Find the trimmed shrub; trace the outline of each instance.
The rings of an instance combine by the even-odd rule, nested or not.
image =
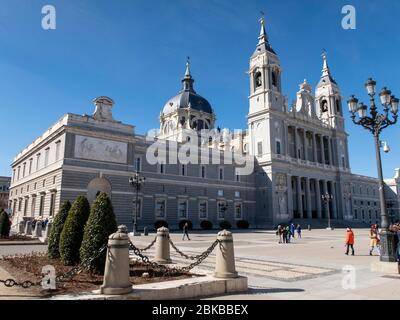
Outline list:
[[[168,222],[164,220],[157,220],[154,224],[154,226],[156,230],[162,227],[164,227],[168,228]]]
[[[84,229],[86,223],[90,212],[90,206],[88,200],[83,196],[78,196],[71,206],[60,237],[59,249],[61,260],[64,265],[74,265],[79,263],[80,254],[79,251],[82,242]]]
[[[186,222],[187,224],[188,222],[188,229],[191,230],[192,230],[193,226],[192,222],[189,220],[181,220],[179,223],[179,229],[182,230],[183,230],[183,228]]]
[[[207,220],[202,220],[200,224],[201,229],[206,230],[211,230],[213,227],[213,225],[211,221]]]
[[[221,229],[231,229],[232,227],[231,223],[229,221],[225,220],[223,221],[221,221],[219,225]]]
[[[54,219],[50,232],[48,240],[48,257],[54,259],[60,257],[59,248],[59,244],[62,231],[70,209],[71,209],[71,204],[68,200],[61,205],[61,206],[57,214]]]
[[[236,226],[237,224],[237,228],[242,229],[248,229],[249,227],[249,222],[246,220],[239,220],[238,222],[237,220]]]
[[[107,244],[109,236],[117,231],[117,224],[116,219],[110,198],[108,197],[106,193],[100,193],[92,205],[89,217],[85,226],[82,244],[80,250],[80,260],[83,261],[95,256],[101,248]],[[106,259],[106,250],[104,250],[100,256],[92,261],[89,267],[89,270],[96,273],[103,273]]]
[[[9,236],[11,227],[11,223],[8,214],[2,209],[0,209],[0,236],[3,237],[8,238]]]

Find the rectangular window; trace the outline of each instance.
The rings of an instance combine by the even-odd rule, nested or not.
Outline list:
[[[133,217],[135,217],[136,213],[136,209],[137,211],[137,218],[140,219],[142,218],[142,199],[140,198],[138,198],[137,205],[136,204],[136,199],[133,200]]]
[[[46,180],[44,179],[42,183],[42,187],[45,187]]]
[[[45,155],[44,166],[47,167],[49,162],[49,154],[50,148],[46,148],[45,151]]]
[[[258,142],[257,145],[257,154],[260,158],[263,154],[263,147],[262,142]]]
[[[156,218],[165,218],[166,204],[166,200],[164,199],[157,199],[156,201],[155,208],[155,212]]]
[[[53,184],[57,183],[56,182],[56,180],[57,176],[54,176],[53,179]]]
[[[342,167],[345,168],[346,168],[345,159],[344,155],[343,157],[342,155]]]
[[[29,161],[29,171],[28,171],[30,175],[32,172],[32,166],[33,160],[32,157]]]
[[[57,141],[59,142],[56,142],[56,155],[55,153],[56,160],[57,162],[60,158],[60,155],[61,141]]]
[[[26,163],[23,163],[23,168],[22,177],[25,177],[26,169]]]
[[[36,196],[34,196],[33,198],[32,196],[31,209],[31,216],[33,217],[35,213],[36,200]]]
[[[36,155],[36,171],[38,171],[40,167],[40,161],[41,155],[40,153]]]
[[[54,212],[55,204],[56,193],[52,192],[54,193],[51,193],[50,205],[49,216],[54,216]]]
[[[135,166],[134,166],[136,171],[139,172],[143,171],[142,170],[142,168],[141,157],[136,157],[135,162]]]
[[[280,155],[281,153],[281,143],[280,141],[276,141],[276,154]]]
[[[240,198],[240,192],[239,191],[235,191],[235,198]]]
[[[31,185],[27,185],[27,192],[29,192],[30,186]]]
[[[18,212],[20,212],[22,208],[22,199],[19,199],[18,206]]]
[[[201,173],[200,174],[201,178],[206,178],[206,167],[205,166],[201,166]]]
[[[22,168],[18,167],[17,180],[21,179],[20,178],[20,169]]]
[[[178,203],[178,218],[181,219],[187,219],[188,214],[187,210],[188,208],[188,204],[187,200],[179,200]]]
[[[206,219],[208,215],[208,202],[206,200],[203,200],[199,201],[199,218],[202,219]]]
[[[217,204],[217,209],[218,219],[223,220],[225,217],[225,213],[227,208],[226,207],[226,203],[223,201],[219,201]]]
[[[13,173],[13,183],[15,180],[16,175],[16,171],[14,168]]]
[[[40,197],[39,213],[39,216],[43,216],[44,206],[45,196],[43,193]]]
[[[235,219],[237,220],[241,220],[242,218],[242,203],[235,203]]]
[[[221,197],[224,195],[224,194],[223,190],[218,190],[218,196]]]
[[[219,180],[224,180],[224,168],[219,168],[219,172],[218,177],[219,175]]]
[[[37,183],[35,181],[34,185],[34,189],[35,191],[37,187]]]
[[[182,164],[181,167],[181,174],[182,176],[186,176],[186,172],[187,174],[186,169],[186,165]]]

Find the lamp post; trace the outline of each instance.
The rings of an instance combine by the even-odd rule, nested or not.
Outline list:
[[[133,224],[133,235],[136,236],[140,236],[140,234],[137,230],[137,218],[139,205],[138,200],[138,194],[140,190],[142,185],[145,181],[145,177],[142,176],[136,171],[129,180],[130,185],[131,185],[135,188],[136,192],[135,211],[134,219]]]
[[[384,87],[379,94],[380,100],[383,107],[383,113],[378,113],[375,102],[376,86],[376,82],[371,77],[365,85],[370,99],[370,116],[367,115],[367,106],[362,103],[358,104],[358,100],[353,94],[348,101],[348,105],[352,120],[356,125],[360,125],[371,132],[374,137],[376,156],[379,187],[380,204],[381,212],[381,231],[380,235],[381,243],[381,251],[380,260],[384,262],[396,262],[395,253],[394,234],[389,231],[389,218],[387,213],[387,209],[385,201],[383,176],[380,149],[381,147],[380,134],[382,130],[397,122],[399,100],[393,95],[391,95],[391,91]],[[356,119],[356,113],[358,113],[358,119]]]
[[[333,199],[333,195],[327,193],[322,195],[321,194],[321,198],[325,205],[327,209],[328,223],[328,227],[325,229],[329,230],[332,230],[331,223],[330,211],[329,202]]]

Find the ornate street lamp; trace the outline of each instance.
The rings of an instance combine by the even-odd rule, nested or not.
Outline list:
[[[135,188],[136,192],[135,211],[135,213],[133,223],[133,235],[136,236],[140,236],[140,234],[137,230],[137,218],[139,205],[138,200],[138,194],[141,188],[145,181],[145,177],[141,176],[136,170],[133,175],[129,180],[130,185],[131,185]]]
[[[328,223],[328,227],[325,229],[329,230],[332,230],[331,223],[330,211],[329,202],[333,200],[333,195],[327,193],[322,195],[321,194],[321,198],[325,205],[327,209]]]
[[[381,142],[379,137],[382,130],[397,122],[399,101],[394,95],[391,95],[391,91],[384,87],[379,94],[380,100],[383,107],[383,113],[378,113],[375,102],[376,88],[376,82],[370,78],[365,85],[370,99],[370,116],[367,115],[367,106],[362,103],[358,104],[358,100],[353,94],[348,101],[348,105],[353,123],[360,125],[371,132],[374,137],[377,165],[381,213],[381,231],[380,235],[381,241],[381,251],[380,260],[386,262],[396,262],[395,253],[394,234],[389,231],[389,219],[385,200],[382,167],[380,150],[381,146]],[[359,117],[356,121],[356,111]],[[390,113],[392,117],[391,120]]]

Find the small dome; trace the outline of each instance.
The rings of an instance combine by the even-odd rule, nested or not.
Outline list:
[[[189,107],[195,110],[200,111],[211,114],[214,112],[209,102],[204,98],[196,93],[193,87],[194,80],[190,73],[190,65],[187,61],[185,75],[182,80],[183,88],[181,92],[177,95],[169,100],[165,105],[163,109],[163,114],[169,114],[178,110],[179,109],[184,109]]]
[[[172,98],[166,103],[163,109],[163,114],[168,114],[176,111],[176,110],[190,107],[192,109],[200,111],[207,113],[212,114],[213,112],[212,108],[209,102],[204,98],[197,94],[193,92],[188,91],[184,91]]]

